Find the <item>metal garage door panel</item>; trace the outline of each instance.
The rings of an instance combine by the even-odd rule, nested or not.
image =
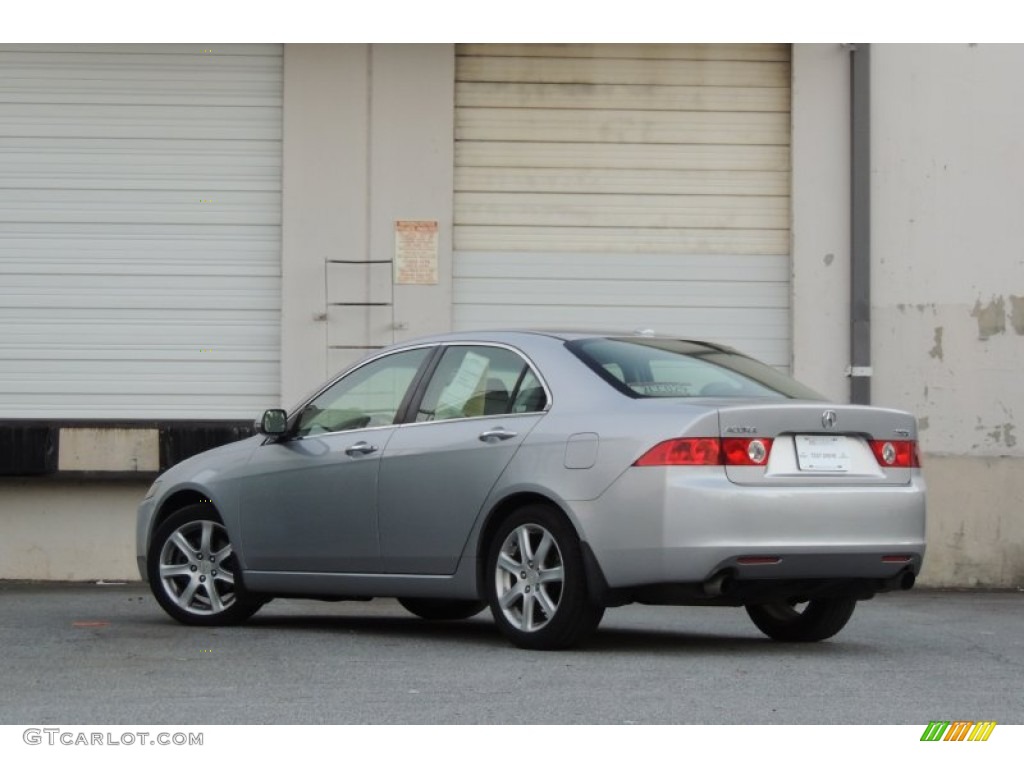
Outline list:
[[[783,368],[789,366],[790,77],[789,46],[469,45],[457,48],[454,322],[456,328],[498,327],[651,328],[664,333],[703,337],[729,343]]]
[[[692,60],[767,61],[789,62],[790,58],[789,44],[625,44],[465,44],[458,47],[461,56],[552,57],[616,59]]]
[[[677,114],[656,111],[607,110],[583,120],[571,110],[466,108],[459,111],[455,128],[456,140],[527,141],[542,135],[546,141],[573,142],[668,144],[729,144],[768,145],[787,144],[789,136],[789,114],[732,112],[690,112],[682,121]]]
[[[695,85],[783,88],[788,86],[789,62],[710,60],[688,60],[685,66],[678,66],[680,59],[604,59],[596,57],[503,57],[463,56],[460,60],[460,81],[532,83],[585,84],[625,84],[670,86]]]
[[[507,192],[521,194],[543,194],[558,193],[581,194],[677,195],[700,196],[718,195],[773,196],[784,198],[788,197],[789,173],[782,171],[688,170],[591,168],[499,168],[462,167],[457,172],[456,185],[463,192]]]
[[[282,49],[274,45],[76,45],[62,46],[10,45],[0,48],[0,300],[0,417],[73,418],[247,418],[278,399],[280,346],[280,228]]]
[[[665,145],[592,143],[588,144],[569,144],[546,141],[512,142],[459,140],[455,148],[457,170],[474,167],[539,169],[546,168],[575,169],[676,170],[682,171],[701,170],[723,171],[737,170],[789,172],[789,145],[733,145],[677,144]]]

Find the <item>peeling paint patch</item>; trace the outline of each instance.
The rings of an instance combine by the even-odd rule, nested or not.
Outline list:
[[[834,261],[835,257],[834,253],[829,253],[824,256],[824,263],[826,267],[831,266]]]
[[[982,305],[978,298],[970,316],[977,318],[979,338],[984,341],[994,335],[1006,333],[1006,320],[1005,303],[1003,297],[995,297],[986,305]]]
[[[918,421],[918,427],[919,431],[924,431],[928,429],[930,425],[929,417],[921,417]]]
[[[1015,425],[1011,423],[1007,423],[1000,425],[996,425],[992,427],[979,427],[975,429],[988,429],[985,435],[988,440],[993,443],[1002,443],[1009,448],[1016,446],[1017,442],[1017,437],[1013,434],[1015,430]]]
[[[1011,324],[1016,334],[1020,335],[1024,335],[1024,296],[1014,296],[1012,295],[1008,297],[1011,305]]]
[[[929,352],[930,357],[943,361],[943,348],[942,344],[944,328],[940,326],[934,329],[934,345]]]

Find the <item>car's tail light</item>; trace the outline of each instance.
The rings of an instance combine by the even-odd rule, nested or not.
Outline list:
[[[880,466],[888,468],[915,468],[920,467],[917,441],[908,440],[872,440],[869,444]]]
[[[767,463],[772,443],[770,438],[728,438],[724,440],[714,437],[712,438],[677,438],[659,443],[648,451],[635,462],[634,466],[736,465],[762,466]]]
[[[721,444],[719,438],[680,438],[662,442],[652,448],[635,462],[635,466],[707,465],[721,465]]]
[[[767,438],[727,438],[722,441],[725,458],[724,464],[742,466],[762,466],[767,463],[773,439]]]

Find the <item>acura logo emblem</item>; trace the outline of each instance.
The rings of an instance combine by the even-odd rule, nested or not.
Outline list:
[[[825,410],[822,415],[822,424],[824,428],[829,429],[834,428],[838,420],[837,413],[833,410]]]

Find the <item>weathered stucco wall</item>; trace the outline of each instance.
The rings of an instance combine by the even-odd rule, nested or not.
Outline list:
[[[978,45],[877,45],[873,47],[872,100],[873,249],[872,304],[875,402],[909,409],[918,415],[929,487],[930,547],[923,582],[932,584],[1024,586],[1024,440],[1019,425],[1024,413],[1024,194],[1024,102],[1014,97],[1024,65],[1024,46]]]
[[[909,410],[918,416],[929,496],[929,548],[921,585],[1024,587],[1024,430],[1024,306],[1024,102],[1014,97],[1024,65],[1024,46],[964,45],[872,45],[872,307],[873,403]],[[793,58],[793,273],[794,371],[798,377],[830,396],[848,400],[849,384],[844,375],[849,346],[849,51],[840,45],[796,45]]]
[[[920,581],[923,585],[968,587],[981,586],[1024,587],[1024,516],[1020,512],[1024,498],[1024,460],[1015,458],[945,457],[932,455],[926,457],[924,469],[930,502],[927,537],[927,551]]]
[[[1024,64],[1024,46],[977,45],[874,46],[873,58],[873,313],[876,399],[915,409],[921,421],[923,449],[929,454],[1024,457],[1024,444],[1017,420],[1024,415],[1024,202],[1024,101],[1014,98]]]

